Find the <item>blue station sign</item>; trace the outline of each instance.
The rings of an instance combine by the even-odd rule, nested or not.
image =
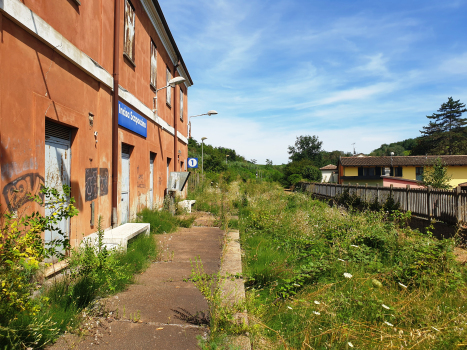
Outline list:
[[[188,168],[198,168],[198,158],[188,158],[187,162],[188,164]]]
[[[147,137],[147,120],[143,117],[127,106],[119,101],[118,104],[118,123],[119,125],[128,129],[144,137]]]

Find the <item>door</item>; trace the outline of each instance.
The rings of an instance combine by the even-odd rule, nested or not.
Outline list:
[[[64,194],[63,185],[70,186],[71,149],[70,148],[71,143],[70,138],[71,131],[70,128],[46,120],[45,132],[45,186],[49,188],[54,188],[62,195]],[[50,231],[46,231],[44,238],[46,247],[52,241],[57,239],[69,238],[69,233],[70,219],[63,219],[55,226],[56,230]],[[51,207],[55,204],[54,199],[46,198],[45,216],[49,216],[53,214],[55,210]],[[64,248],[56,247],[57,250],[64,254]],[[60,235],[60,230],[64,236]]]
[[[166,185],[166,189],[168,189],[169,180],[170,170],[170,165],[171,159],[169,158],[167,158],[167,175],[166,179],[167,179]]]
[[[151,153],[150,156],[150,169],[149,188],[149,208],[152,209],[153,209],[153,196],[154,194],[153,187],[154,180],[153,182],[154,176],[154,164],[155,154]]]
[[[121,191],[120,214],[120,224],[124,224],[128,222],[129,218],[129,211],[130,207],[129,203],[130,181],[130,148],[128,145],[122,144],[121,165],[122,163],[121,186]]]

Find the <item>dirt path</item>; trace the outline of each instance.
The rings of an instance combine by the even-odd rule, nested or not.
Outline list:
[[[51,349],[155,349],[166,350],[198,349],[196,336],[206,336],[206,327],[193,325],[177,318],[177,314],[173,310],[185,310],[194,315],[198,312],[207,312],[208,306],[205,300],[193,283],[186,280],[190,275],[191,271],[190,261],[199,256],[203,263],[205,272],[210,274],[219,271],[223,231],[215,227],[194,227],[189,229],[180,229],[177,233],[154,236],[162,250],[161,261],[153,263],[146,271],[137,278],[137,283],[131,286],[125,291],[107,299],[107,310],[115,310],[107,317],[99,320],[99,326],[93,329],[85,336],[67,335],[61,338]],[[96,319],[90,321],[96,323]]]

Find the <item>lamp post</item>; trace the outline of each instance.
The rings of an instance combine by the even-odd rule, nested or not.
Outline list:
[[[158,89],[157,88],[155,92],[155,96],[153,99],[154,105],[155,103],[155,108],[153,112],[156,118],[157,116],[157,107],[158,109],[157,100],[157,92],[164,89],[169,88],[175,88],[175,86],[183,83],[187,80],[184,78],[179,76],[169,80],[168,85]],[[174,109],[174,156],[173,154],[174,161],[173,159],[174,165],[174,171],[177,171],[177,148],[178,150],[177,143],[177,129],[175,111],[175,107]]]
[[[206,137],[202,137],[201,139],[202,143],[202,176],[204,176],[204,140],[208,139]]]
[[[190,118],[206,115],[210,115],[209,116],[218,114],[218,112],[214,110],[211,110],[206,113],[192,116],[188,117],[188,122],[187,127],[188,125],[188,130],[189,138],[191,138],[191,122]]]

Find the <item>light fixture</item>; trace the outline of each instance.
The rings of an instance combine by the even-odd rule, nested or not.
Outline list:
[[[186,80],[186,79],[180,76],[174,78],[169,81],[168,86],[172,87],[173,88],[177,85],[178,85],[185,82]]]
[[[188,117],[188,125],[187,123],[189,138],[191,138],[191,122],[190,118],[206,115],[210,115],[209,116],[213,115],[217,115],[218,113],[217,111],[213,110],[209,110],[207,113],[196,115]]]
[[[155,106],[155,110],[154,108],[153,113],[155,113],[156,118],[157,116],[157,92],[161,90],[165,89],[169,87],[173,88],[177,85],[184,83],[186,80],[186,79],[180,76],[170,79],[167,86],[163,86],[165,87],[160,88],[155,91],[155,95],[153,99]]]

